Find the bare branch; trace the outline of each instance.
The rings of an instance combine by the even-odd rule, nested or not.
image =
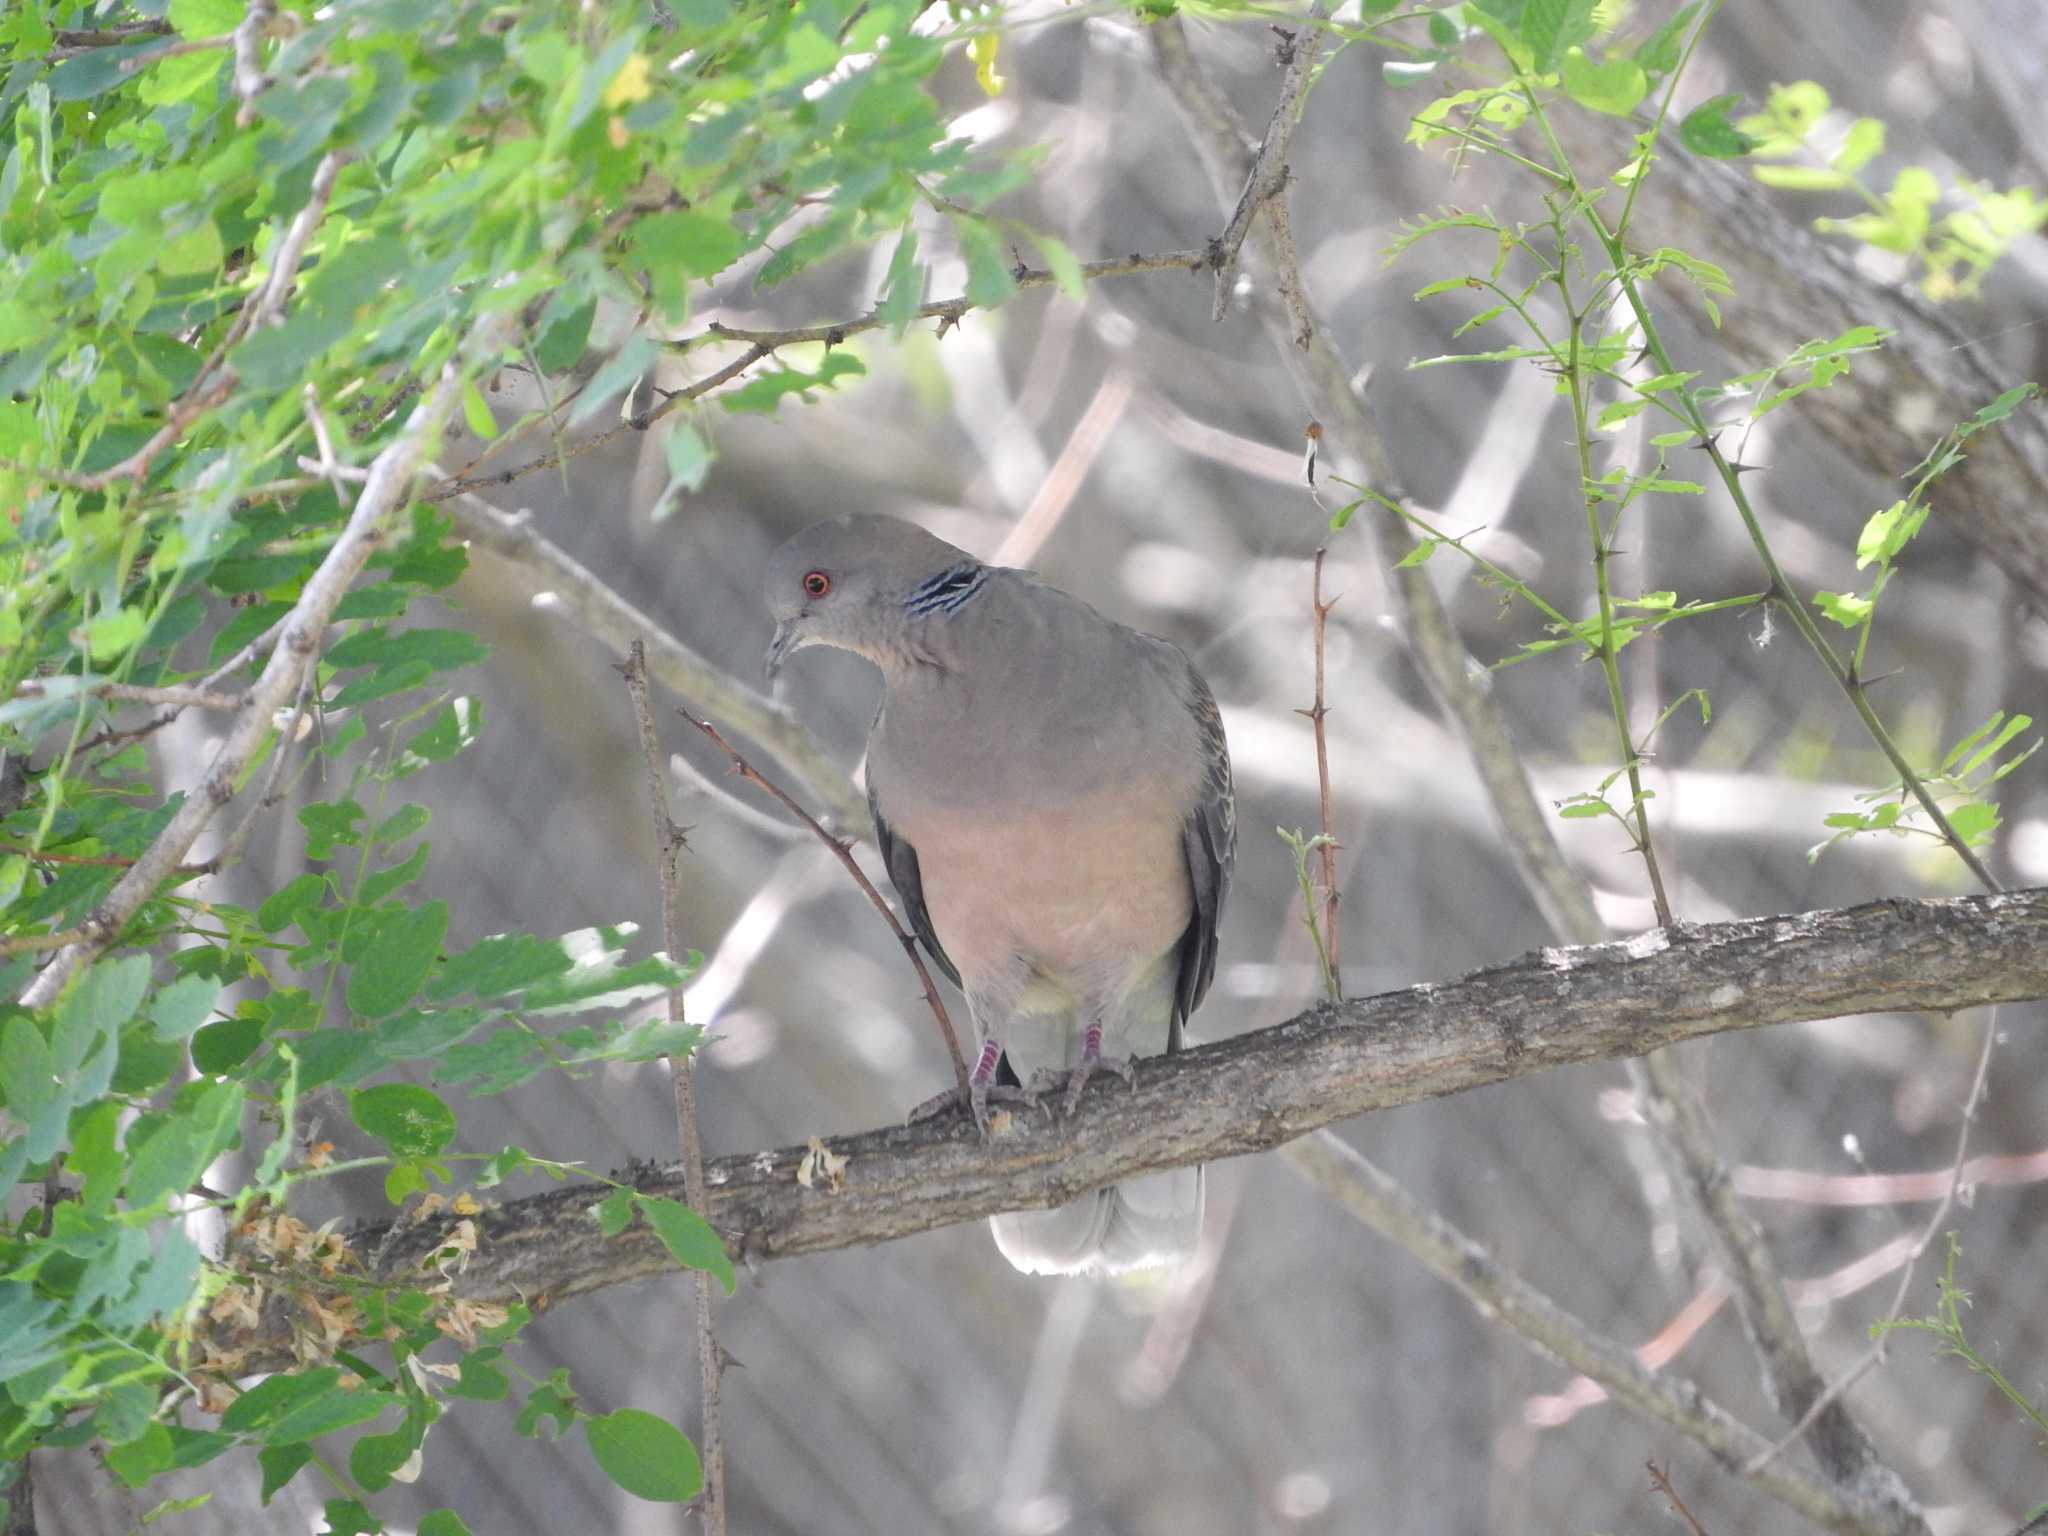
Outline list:
[[[304,587],[261,674],[246,692],[247,702],[209,765],[203,783],[195,787],[150,847],[81,926],[82,938],[63,949],[23,994],[22,1004],[32,1008],[51,1004],[71,978],[116,939],[129,920],[183,860],[199,835],[236,796],[238,783],[279,711],[299,686],[334,609],[375,548],[391,515],[408,501],[417,473],[459,400],[464,365],[496,356],[510,339],[510,321],[494,314],[477,325],[460,356],[446,363],[434,388],[415,408],[401,433],[374,459],[368,483],[338,538]]]
[[[254,119],[254,98],[270,87],[271,81],[263,69],[261,53],[264,38],[276,15],[276,0],[250,0],[247,13],[233,34],[234,64],[233,84],[235,92],[242,102],[237,114],[237,126],[247,127]]]
[[[1666,1471],[1653,1460],[1647,1463],[1647,1469],[1650,1474],[1652,1489],[1664,1496],[1675,1514],[1682,1519],[1693,1536],[1709,1536],[1708,1532],[1682,1500]]]
[[[661,752],[652,713],[644,642],[635,637],[621,671],[631,698],[653,822],[664,945],[671,960],[685,953],[679,911],[676,860],[684,845],[683,833],[670,816]],[[695,1323],[701,1386],[701,1423],[705,1529],[713,1536],[724,1536],[727,1526],[724,1450],[721,1415],[722,1357],[713,1319],[712,1277],[703,1270],[692,1271]],[[694,1052],[668,1058],[676,1106],[686,1203],[701,1214],[708,1210],[705,1170],[695,1099]],[[668,990],[666,1002],[668,1022],[679,1027],[684,1023],[684,988],[679,984]]]
[[[89,683],[81,687],[69,688],[61,686],[65,679],[41,678],[27,680],[17,685],[14,697],[28,699],[66,698],[84,695],[122,702],[146,703],[163,706],[194,707],[230,712],[240,710],[246,702],[246,695],[222,693],[202,687],[174,686],[145,686],[110,680]]]
[[[617,654],[624,656],[635,637],[647,638],[649,676],[681,696],[689,697],[774,755],[842,829],[865,829],[869,818],[865,803],[852,787],[845,770],[830,757],[789,709],[737,683],[730,675],[680,641],[538,531],[527,514],[504,513],[475,495],[457,494],[447,507],[461,535],[529,573],[540,590],[547,592]]]
[[[887,902],[860,869],[850,850],[850,844],[834,837],[793,798],[753,767],[735,750],[711,722],[684,714],[684,718],[714,742],[734,764],[734,773],[765,791],[813,832],[847,870],[861,891],[883,916],[915,970],[949,1054],[963,1103],[969,1084],[969,1075],[952,1022],[913,937],[906,931]]]
[[[1287,179],[1287,153],[1304,104],[1303,99],[1319,57],[1329,11],[1325,0],[1315,0],[1308,13],[1308,25],[1303,33],[1282,34],[1281,52],[1286,65],[1281,88],[1264,136],[1252,160],[1230,219],[1206,254],[1214,275],[1213,320],[1223,320],[1240,249],[1261,206],[1281,191]]]

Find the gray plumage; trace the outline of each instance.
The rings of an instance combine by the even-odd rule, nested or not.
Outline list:
[[[1208,687],[1178,648],[1120,624],[1026,572],[989,567],[907,522],[857,514],[807,528],[771,557],[765,586],[777,625],[769,670],[799,648],[822,643],[864,655],[883,672],[886,697],[869,736],[868,794],[882,857],[922,946],[965,994],[981,1041],[970,1099],[985,1129],[990,1098],[1019,1097],[1017,1084],[1065,1074],[1069,1109],[1096,1066],[1131,1075],[1118,1056],[1177,1052],[1186,1020],[1208,989],[1235,847],[1230,766],[1220,719]],[[1055,1209],[994,1218],[997,1245],[1017,1268],[1034,1273],[1114,1272],[1187,1258],[1200,1236],[1203,1172],[1189,1168],[1135,1179]]]

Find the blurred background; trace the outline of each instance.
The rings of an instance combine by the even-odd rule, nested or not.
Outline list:
[[[980,1225],[771,1266],[720,1307],[733,1532],[1116,1534],[1640,1532],[1670,1528],[1642,1464],[1658,1459],[1713,1536],[1799,1527],[1689,1443],[1613,1410],[1263,1157],[1211,1168],[1208,1251],[1184,1272],[1135,1284],[1036,1281],[1011,1272]],[[1210,1038],[1280,1021],[1317,994],[1283,829],[1314,829],[1309,560],[1327,524],[1300,477],[1304,403],[1245,306],[1212,324],[1209,281],[1171,272],[1094,284],[1084,304],[1039,290],[938,338],[856,340],[870,377],[771,418],[703,413],[719,457],[702,491],[651,517],[667,471],[653,433],[494,494],[701,652],[753,685],[769,633],[758,586],[768,551],[808,521],[855,509],[912,518],[982,557],[1021,564],[1190,652],[1221,699],[1238,777],[1240,856],[1215,987],[1194,1028]],[[1355,46],[1328,65],[1294,143],[1294,223],[1312,296],[1365,385],[1413,503],[1572,613],[1593,602],[1565,410],[1532,366],[1405,370],[1411,358],[1505,344],[1498,333],[1450,334],[1478,304],[1410,294],[1487,256],[1449,244],[1382,265],[1397,224],[1449,202],[1534,218],[1531,185],[1402,145],[1407,117],[1430,98],[1385,87],[1378,53]],[[706,956],[689,1012],[716,1032],[698,1083],[707,1154],[728,1155],[887,1123],[950,1077],[896,944],[821,849],[788,835],[663,708],[691,850],[683,860],[684,930]],[[1547,1075],[1354,1121],[1339,1132],[1572,1313],[1626,1345],[1683,1342],[1671,1367],[1774,1437],[1754,1358],[1665,1182],[1616,1064]],[[1749,608],[1673,626],[1623,653],[1640,728],[1688,688],[1710,692],[1712,723],[1680,710],[1659,735],[1651,811],[1679,915],[1689,922],[1966,889],[1958,866],[1923,840],[1864,839],[1808,860],[1829,815],[1891,776],[1799,638]],[[1699,1052],[1725,1156],[1772,1237],[1821,1367],[1831,1378],[1864,1348],[1935,1181],[1950,1159],[1983,1019],[1884,1015],[1734,1036]],[[656,916],[654,863],[627,699],[606,653],[520,571],[479,552],[452,605],[489,642],[484,749],[412,782],[433,810],[439,880],[461,883],[452,943]],[[1329,701],[1350,992],[1450,977],[1550,941],[1506,858],[1459,741],[1429,704],[1359,529],[1331,542]],[[1830,5],[1744,0],[1716,22],[1681,102],[1813,77],[1847,110],[1888,120],[1891,157],[2005,187],[2047,172],[2048,15],[2034,0]],[[1140,33],[1121,18],[1026,5],[1000,56],[1008,90],[989,100],[961,58],[943,78],[959,131],[993,147],[1050,146],[1037,186],[1004,209],[1090,257],[1197,247],[1224,219]],[[1937,511],[1885,602],[1872,655],[1880,708],[1916,758],[1930,759],[1997,709],[2040,711],[2048,646],[2037,597],[1944,527]],[[1988,1162],[1954,1212],[1973,1337],[2025,1391],[2048,1393],[2048,1086],[2038,1008],[2011,1008],[1972,1145]],[[1942,1533],[2004,1531],[2048,1495],[2048,1450],[1986,1382],[1907,1335],[1849,1401]],[[689,1518],[614,1490],[577,1446],[529,1447],[500,1403],[437,1425],[417,1508],[453,1504],[477,1531],[680,1532]],[[1748,483],[1795,588],[1851,589],[1856,530],[1966,404],[1854,463],[1783,409],[1755,430]],[[594,1407],[642,1406],[694,1425],[695,1363],[683,1280],[588,1296],[529,1328],[520,1358],[537,1375],[565,1363]],[[676,1155],[665,1069],[629,1067],[464,1106],[465,1141],[612,1166]],[[1615,764],[1599,674],[1562,653],[1491,674],[1542,796],[1592,790]],[[1717,599],[1764,585],[1738,521],[1716,497],[1650,497],[1631,512],[1616,587]],[[2029,238],[1950,316],[2003,384],[2048,376],[2048,252]],[[882,271],[849,263],[758,294],[740,268],[696,319],[767,327],[862,313]],[[880,687],[861,662],[814,650],[785,670],[784,696],[852,772]],[[1612,822],[1562,821],[1560,834],[1618,932],[1653,922],[1641,868]],[[1279,79],[1264,28],[1188,21],[1198,51],[1250,121],[1263,125]],[[1429,567],[1475,655],[1492,662],[1540,631],[1446,550]],[[2048,768],[2009,778],[1993,869],[2010,884],[2048,882]],[[306,1477],[259,1514],[252,1467],[209,1477],[217,1498],[183,1529],[316,1529],[321,1490]],[[125,1529],[111,1493],[52,1489],[50,1530]],[[1707,333],[1673,322],[1682,367],[1736,372]],[[1799,220],[1854,211],[1840,200],[1774,193]],[[1713,252],[1700,230],[1643,227],[1641,239]],[[1931,1311],[1938,1254],[1922,1264],[1907,1311]],[[299,851],[288,837],[255,877],[273,889]],[[964,269],[939,263],[930,297],[960,292]],[[166,752],[203,751],[198,720]]]

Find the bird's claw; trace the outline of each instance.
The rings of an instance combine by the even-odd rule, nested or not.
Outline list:
[[[1068,1070],[1042,1069],[1033,1076],[1031,1086],[1034,1091],[1043,1093],[1063,1084],[1062,1113],[1070,1117],[1076,1110],[1088,1079],[1098,1070],[1107,1071],[1121,1078],[1128,1087],[1136,1088],[1136,1070],[1134,1058],[1099,1055],[1084,1055],[1074,1067]]]
[[[995,1135],[990,1105],[1013,1104],[1025,1108],[1045,1111],[1050,1118],[1050,1111],[1037,1093],[1027,1087],[992,1082],[970,1084],[969,1105],[975,1121],[985,1140]]]

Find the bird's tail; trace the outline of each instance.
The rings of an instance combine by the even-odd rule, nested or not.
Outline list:
[[[1205,1171],[1197,1166],[1148,1175],[1093,1193],[1052,1210],[1005,1214],[990,1219],[995,1242],[1006,1259],[1023,1273],[1047,1275],[1110,1274],[1181,1263],[1195,1254],[1202,1229]]]

